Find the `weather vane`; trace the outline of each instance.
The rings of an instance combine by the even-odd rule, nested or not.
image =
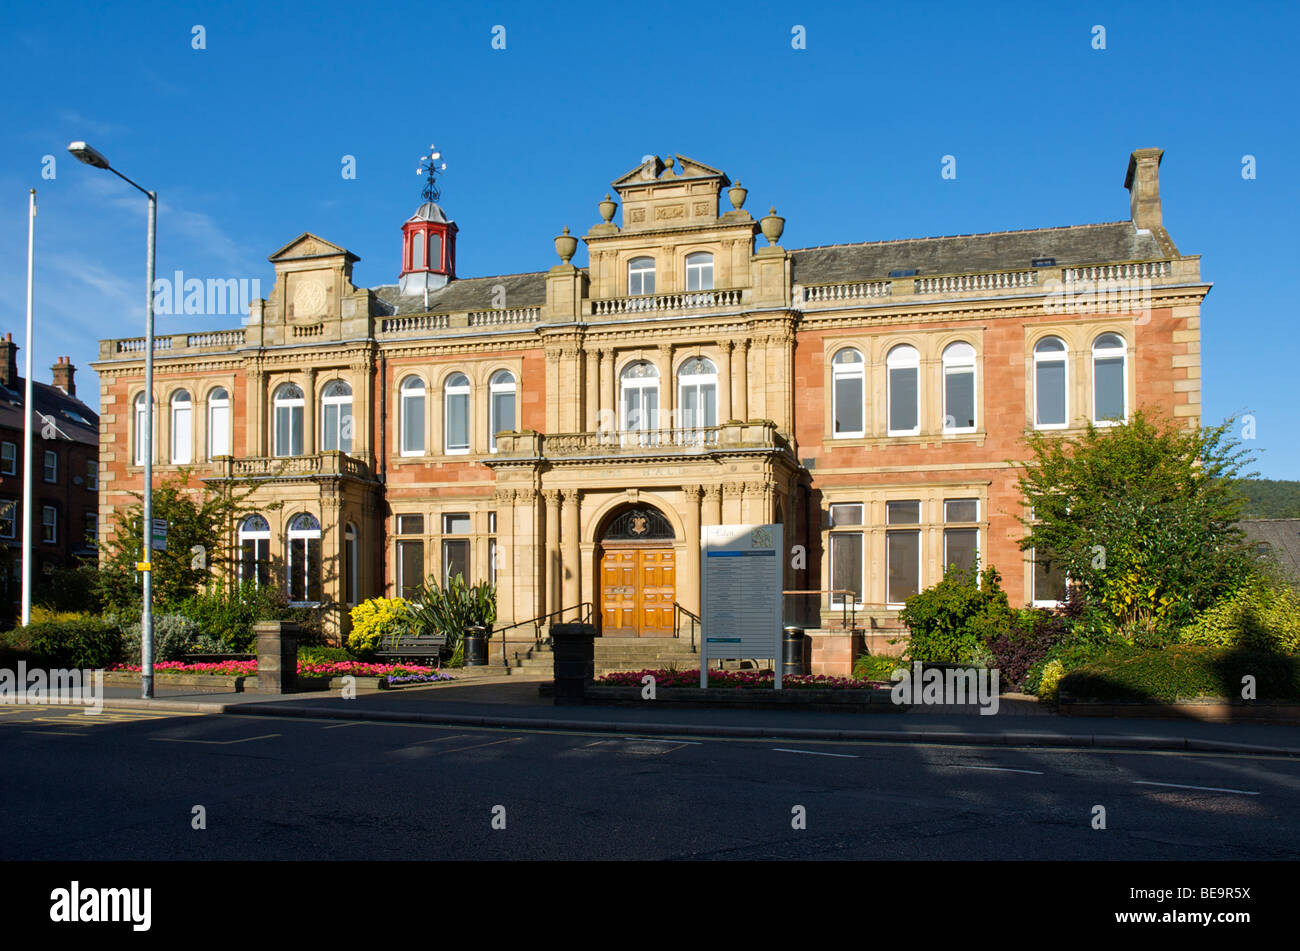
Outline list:
[[[429,154],[422,156],[420,160],[420,166],[417,170],[417,175],[427,176],[422,192],[422,196],[426,202],[437,202],[440,198],[440,192],[436,183],[436,175],[441,172],[445,172],[447,166],[445,162],[440,162],[441,156],[435,145],[431,144],[429,148]]]

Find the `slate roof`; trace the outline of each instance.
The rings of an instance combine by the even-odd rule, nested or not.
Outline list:
[[[528,273],[452,280],[447,286],[429,292],[429,304],[426,311],[423,292],[403,297],[398,293],[399,285],[382,285],[372,289],[384,316],[424,313],[446,313],[490,310],[503,303],[506,308],[541,307],[546,300],[546,271]],[[503,299],[494,289],[499,285],[505,289]]]
[[[1244,520],[1238,523],[1245,535],[1257,544],[1266,544],[1276,558],[1280,567],[1293,584],[1300,585],[1300,519],[1258,519],[1256,520]]]
[[[85,404],[50,384],[34,381],[33,394],[37,416],[34,421],[36,434],[43,425],[42,416],[50,418],[62,434],[71,440],[98,448],[99,416]],[[25,379],[16,376],[14,389],[0,385],[0,426],[22,431],[24,427],[24,414],[23,407]]]
[[[1153,234],[1139,233],[1130,220],[1116,222],[1062,227],[824,246],[792,251],[793,281],[805,284],[887,279],[891,270],[915,269],[920,276],[985,271],[1028,269],[1035,258],[1054,258],[1058,266],[1063,266],[1166,258]]]

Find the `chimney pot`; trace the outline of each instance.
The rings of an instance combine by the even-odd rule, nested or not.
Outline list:
[[[70,396],[75,397],[75,382],[74,378],[75,368],[71,363],[69,357],[58,357],[52,369],[53,384]]]

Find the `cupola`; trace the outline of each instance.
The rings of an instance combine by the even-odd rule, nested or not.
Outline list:
[[[426,293],[443,287],[455,278],[455,242],[458,229],[454,221],[450,221],[437,203],[440,194],[436,181],[437,174],[446,170],[446,162],[439,162],[441,155],[431,144],[429,154],[422,157],[417,173],[427,178],[422,192],[424,201],[403,226],[402,264],[399,290],[402,295]]]

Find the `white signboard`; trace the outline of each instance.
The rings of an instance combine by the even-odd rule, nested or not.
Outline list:
[[[782,587],[783,583],[782,525],[706,526],[701,529],[701,602],[702,606],[701,687],[706,687],[709,659],[773,658],[776,688],[781,689]]]

